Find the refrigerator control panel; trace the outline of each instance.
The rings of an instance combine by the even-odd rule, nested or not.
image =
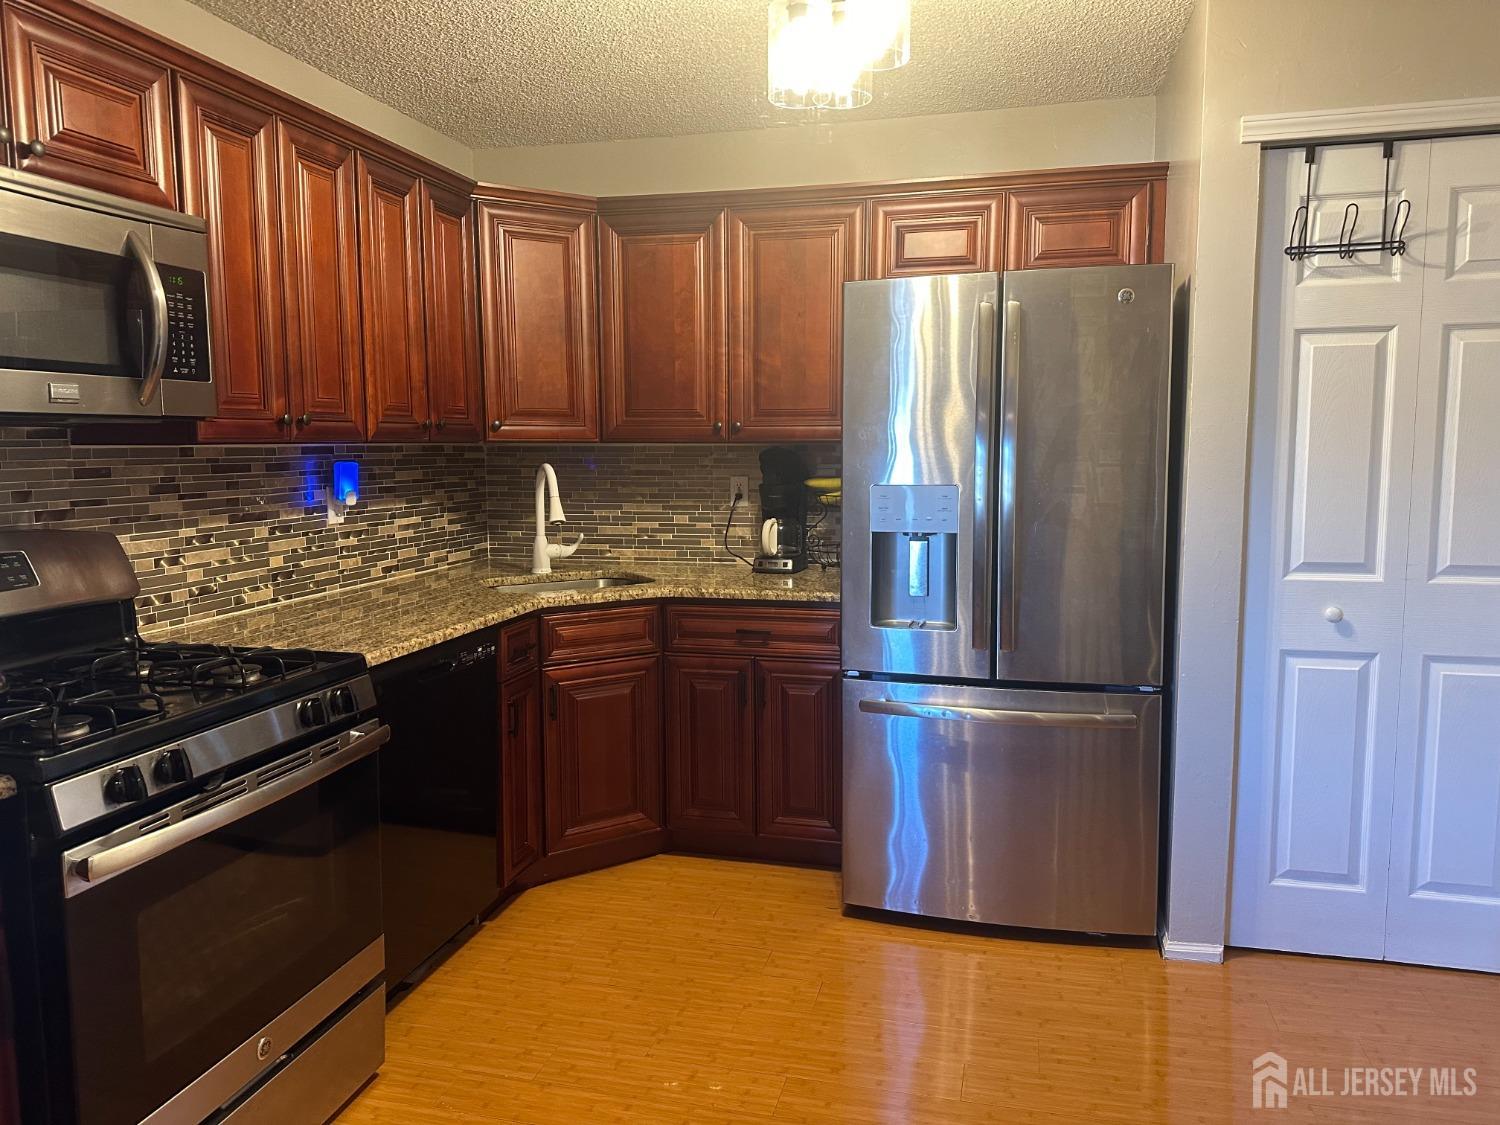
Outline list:
[[[870,527],[872,532],[928,533],[959,533],[959,488],[955,485],[911,485],[877,484],[870,487]]]

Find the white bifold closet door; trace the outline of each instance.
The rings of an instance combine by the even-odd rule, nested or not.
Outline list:
[[[1289,219],[1304,195],[1306,167],[1302,150],[1270,153],[1266,161],[1247,573],[1240,758],[1230,930],[1231,944],[1500,970],[1500,440],[1500,324],[1500,137],[1397,144],[1391,198],[1411,200],[1407,254],[1321,255],[1293,264],[1282,253]],[[1384,166],[1379,144],[1319,149],[1314,172],[1310,242],[1336,242],[1348,202],[1360,204],[1358,238],[1379,237]]]

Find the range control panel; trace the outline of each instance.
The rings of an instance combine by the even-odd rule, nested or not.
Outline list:
[[[0,592],[5,592],[35,587],[40,584],[36,572],[27,556],[22,552],[0,552]]]
[[[204,272],[161,264],[158,268],[166,293],[168,313],[168,359],[165,378],[205,382],[210,376],[206,282]]]

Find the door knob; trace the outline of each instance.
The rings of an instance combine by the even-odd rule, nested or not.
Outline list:
[[[1342,621],[1344,617],[1344,612],[1339,606],[1329,606],[1324,611],[1323,615],[1326,621],[1332,623],[1336,623]]]

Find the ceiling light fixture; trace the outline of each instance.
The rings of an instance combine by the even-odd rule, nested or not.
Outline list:
[[[790,109],[851,109],[868,104],[873,96],[873,72],[901,67],[910,59],[910,0],[771,0],[768,6],[768,99],[776,107]]]

